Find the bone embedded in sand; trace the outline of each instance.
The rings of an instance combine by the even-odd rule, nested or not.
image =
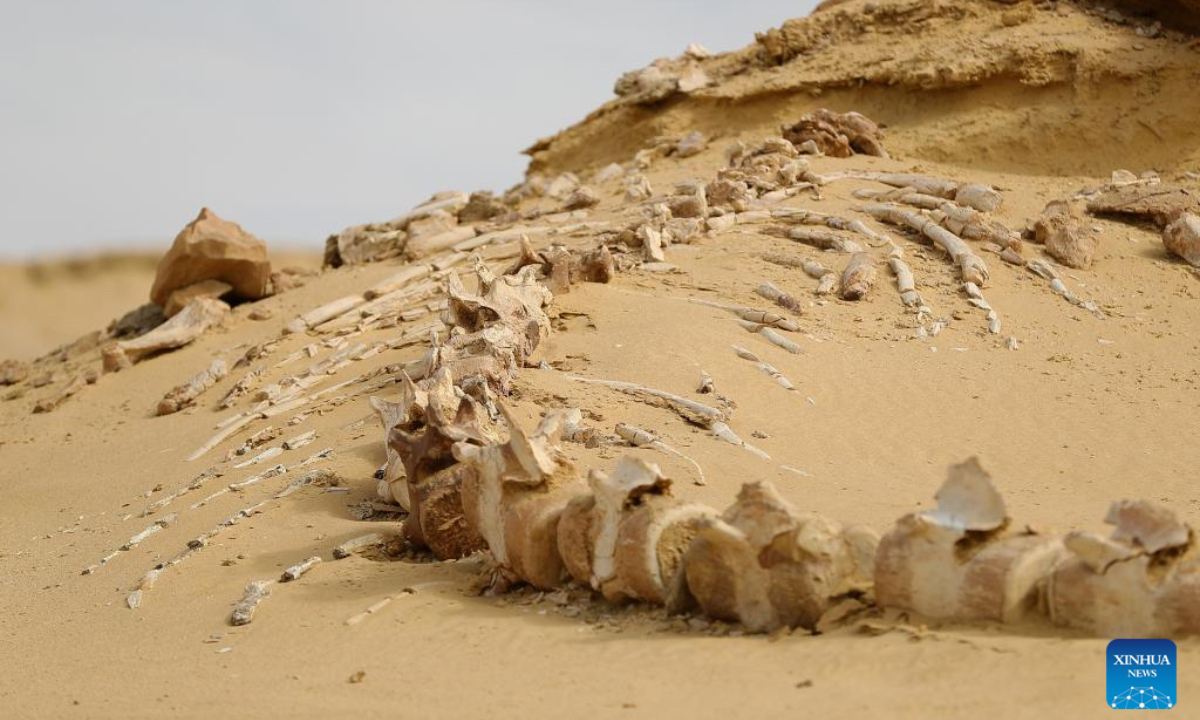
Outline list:
[[[259,605],[264,598],[270,596],[272,581],[255,581],[247,584],[242,598],[235,606],[230,617],[230,624],[236,626],[246,625],[253,621]]]
[[[758,334],[762,336],[771,343],[793,354],[798,354],[802,352],[801,346],[793,341],[784,337],[771,328],[766,327],[759,323],[746,320],[739,320],[739,325],[749,332]]]
[[[845,300],[857,301],[865,298],[874,284],[877,274],[874,262],[869,253],[859,252],[852,256],[843,273],[841,285],[841,297]]]
[[[702,486],[707,484],[703,469],[694,459],[668,444],[662,441],[655,435],[648,431],[626,423],[618,423],[615,429],[618,436],[635,447],[651,447],[683,459],[693,466],[697,475],[694,481],[696,485]]]
[[[842,599],[862,594],[871,588],[874,549],[879,537],[869,530],[853,526],[845,527],[824,517],[798,514],[770,483],[760,482],[744,484],[735,504],[718,517],[701,521],[699,532],[684,557],[686,588],[704,613],[714,618],[740,622],[751,632],[771,632],[783,627],[815,628],[821,617]]]
[[[788,238],[819,249],[847,253],[855,253],[860,252],[864,249],[855,241],[832,232],[808,227],[793,227],[786,232]]]
[[[775,380],[775,382],[785,389],[790,391],[794,391],[795,387],[786,376],[774,367],[763,361],[753,352],[745,348],[734,345],[733,348],[736,355],[741,358],[754,363],[765,373]]]
[[[766,460],[770,460],[770,456],[764,451],[744,441],[724,422],[714,422],[710,428],[713,436],[728,443],[741,447],[760,458]]]
[[[132,340],[120,341],[104,349],[104,367],[106,371],[115,371],[152,354],[181,347],[193,341],[214,325],[222,321],[231,309],[227,304],[219,300],[201,297],[194,299],[179,313],[153,330]]]
[[[240,463],[234,465],[234,468],[239,469],[251,466],[276,457],[282,454],[284,450],[282,447],[272,447],[253,457]]]
[[[726,412],[672,393],[628,382],[587,378],[578,376],[568,375],[567,379],[577,382],[600,385],[634,395],[645,395],[661,399],[678,408],[683,414],[698,419],[700,423],[706,426],[714,422],[727,418]]]
[[[549,411],[532,434],[526,431],[502,403],[499,407],[509,429],[508,442],[481,446],[465,442],[456,443],[453,449],[455,458],[469,468],[462,486],[462,504],[468,521],[484,539],[495,563],[492,590],[500,590],[514,577],[539,589],[554,589],[561,584],[567,573],[557,542],[558,523],[564,509],[583,489],[575,480],[574,469],[559,445],[566,414],[560,411]]]
[[[919,214],[891,204],[865,206],[863,211],[885,222],[909,228],[922,234],[948,253],[954,262],[959,266],[962,279],[983,286],[989,277],[986,264],[971,249],[964,241],[953,233],[938,225],[934,221]]]
[[[88,384],[84,374],[75,376],[64,386],[52,395],[37,402],[32,410],[36,414],[52,412],[70,398],[82,391]]]
[[[805,259],[802,264],[802,268],[805,273],[811,277],[819,280],[832,273],[832,270],[817,261],[809,259]]]
[[[756,287],[755,292],[759,295],[796,314],[801,314],[803,310],[802,306],[799,301],[779,288],[769,281],[763,281]]]
[[[385,543],[386,539],[384,535],[380,533],[371,533],[365,535],[346,540],[335,547],[332,552],[334,559],[344,559],[361,552],[366,549],[379,546]]]
[[[1036,614],[1041,606],[1045,580],[1062,555],[1062,541],[1030,532],[1008,533],[1009,522],[1002,498],[975,457],[951,468],[948,479],[937,494],[937,509],[904,516],[879,543],[875,565],[875,594],[880,606],[912,610],[932,618],[988,620],[1014,623]]]
[[[316,440],[316,430],[310,430],[283,442],[281,447],[285,450],[294,450],[305,446]]]
[[[1047,592],[1049,616],[1057,624],[1076,628],[1105,637],[1167,637],[1200,633],[1200,564],[1194,553],[1194,533],[1167,509],[1146,501],[1118,501],[1111,506],[1105,521],[1116,527],[1109,538],[1085,531],[1076,531],[1067,536],[1065,543],[1070,555],[1056,566],[1049,580]]]
[[[198,397],[226,376],[228,372],[227,365],[223,359],[217,358],[207,368],[191,378],[186,382],[168,392],[158,404],[157,409],[157,415],[167,415],[193,405]]]
[[[312,556],[286,569],[282,574],[280,578],[280,582],[291,582],[296,580],[308,572],[317,565],[323,561],[319,556]]]
[[[298,333],[306,331],[353,310],[367,302],[362,294],[350,295],[332,301],[301,315],[286,326],[285,333]]]
[[[681,571],[683,556],[694,535],[698,520],[714,516],[716,512],[705,506],[674,499],[670,493],[670,482],[655,465],[627,455],[620,460],[612,473],[593,471],[589,478],[590,494],[577,496],[563,511],[557,529],[556,541],[568,570],[575,579],[592,587],[611,601],[635,599],[664,604],[676,582],[675,576]]]
[[[902,258],[893,256],[889,258],[888,263],[897,280],[897,288],[903,304],[907,307],[917,307],[923,305],[923,300],[916,291],[915,280],[911,270],[907,264]]]

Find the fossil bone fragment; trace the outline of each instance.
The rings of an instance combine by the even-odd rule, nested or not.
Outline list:
[[[110,372],[119,370],[150,355],[184,346],[195,340],[211,327],[221,321],[230,311],[230,306],[219,300],[201,297],[193,300],[181,311],[169,320],[151,331],[134,339],[118,342],[103,349],[104,369]]]
[[[744,441],[724,422],[714,422],[710,428],[714,437],[729,443],[743,448],[762,459],[766,460],[770,460],[770,456],[764,451]]]
[[[1071,532],[1064,541],[1069,554],[1054,570],[1049,579],[1047,595],[1050,618],[1057,624],[1077,628],[1104,637],[1168,637],[1200,633],[1200,560],[1196,558],[1194,532],[1167,509],[1146,501],[1119,501],[1111,506],[1105,521],[1115,528],[1110,538],[1084,531]]]
[[[891,204],[865,206],[863,211],[887,223],[909,228],[924,235],[948,253],[953,261],[959,266],[963,281],[971,281],[980,286],[985,285],[988,278],[987,266],[961,238],[924,216]]]
[[[361,552],[366,549],[383,545],[387,539],[382,533],[371,533],[369,534],[357,537],[342,542],[333,549],[332,554],[335,559],[344,559]]]
[[[85,388],[88,383],[84,375],[80,374],[75,376],[62,388],[53,395],[36,403],[33,409],[33,413],[47,413],[56,409],[67,400],[77,394]]]
[[[193,377],[183,384],[169,391],[157,405],[157,415],[167,415],[193,405],[198,397],[226,376],[228,371],[225,361],[218,358],[212,362],[208,368]]]
[[[744,484],[735,504],[719,517],[702,521],[700,531],[684,557],[687,590],[706,614],[717,619],[739,621],[751,632],[770,632],[784,626],[814,628],[823,614],[844,598],[861,596],[870,590],[874,550],[879,538],[871,531],[857,526],[844,527],[834,521],[815,515],[800,516],[769,482]]]
[[[875,594],[880,606],[912,610],[932,618],[989,620],[1016,623],[1037,611],[1048,572],[1062,555],[1062,542],[1030,531],[1011,533],[1003,500],[976,458],[952,467],[948,478],[937,494],[937,509],[906,515],[880,540],[875,563]]]
[[[694,459],[660,440],[651,432],[626,423],[618,423],[615,429],[618,436],[635,447],[652,447],[661,451],[678,456],[691,464],[698,473],[694,483],[702,486],[707,484],[702,468]]]
[[[646,396],[664,401],[685,419],[692,423],[707,427],[713,423],[727,418],[727,412],[672,393],[628,382],[587,378],[569,375],[567,379],[578,382],[605,386],[635,396]]]
[[[682,569],[683,556],[695,533],[697,521],[716,514],[707,506],[675,500],[670,493],[670,480],[663,476],[658,466],[625,455],[611,474],[593,470],[589,478],[591,493],[578,495],[562,511],[555,540],[567,569],[574,578],[603,594],[610,601],[633,599],[665,604],[677,584],[676,576]]]
[[[323,560],[318,556],[312,556],[297,564],[286,569],[281,575],[280,582],[291,582],[298,579],[313,568]]]
[[[799,301],[779,288],[769,281],[763,281],[756,288],[755,292],[766,299],[771,300],[781,307],[786,309],[796,314],[802,314],[802,307]]]
[[[869,254],[862,252],[853,254],[843,273],[841,284],[841,299],[854,301],[864,299],[874,284],[877,274],[873,260]]]
[[[837,278],[835,274],[831,272],[820,278],[814,293],[818,296],[823,296],[831,294],[836,286]]]
[[[760,369],[774,379],[776,383],[788,390],[796,390],[788,378],[775,368],[769,364],[763,361],[753,352],[745,348],[735,345],[733,348],[736,355],[741,358],[755,363]]]
[[[915,282],[911,269],[901,257],[893,256],[888,259],[889,265],[896,277],[898,290],[903,304],[907,307],[918,307],[924,304],[922,298],[916,291]]]
[[[230,624],[237,627],[251,623],[262,600],[270,596],[272,581],[253,581],[246,586],[243,597],[235,606],[230,617]]]
[[[830,250],[845,253],[856,253],[862,251],[862,247],[853,240],[829,231],[807,227],[794,227],[786,230],[786,237],[801,243],[823,250]]]
[[[347,296],[331,301],[300,316],[294,320],[285,327],[285,332],[294,333],[305,332],[339,316],[351,311],[367,302],[362,294]]]
[[[463,507],[469,522],[484,539],[495,563],[491,585],[492,591],[501,591],[516,579],[541,589],[553,589],[560,585],[567,572],[557,544],[558,523],[564,507],[584,489],[574,481],[574,468],[558,446],[566,414],[556,410],[547,414],[532,434],[527,433],[503,404],[499,406],[509,430],[508,442],[481,446],[463,442],[455,443],[454,457],[469,469],[462,486]]]
[[[799,354],[801,351],[801,347],[793,341],[784,337],[771,328],[759,323],[747,320],[738,320],[739,324],[749,332],[759,334],[773,344],[793,354]]]
[[[832,271],[819,262],[811,259],[805,259],[802,264],[803,271],[811,277],[819,280],[832,273]]]

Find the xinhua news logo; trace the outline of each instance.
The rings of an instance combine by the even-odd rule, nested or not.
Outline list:
[[[1107,647],[1107,703],[1113,709],[1172,709],[1177,703],[1177,686],[1176,645],[1172,640],[1150,639],[1118,639],[1110,642]]]

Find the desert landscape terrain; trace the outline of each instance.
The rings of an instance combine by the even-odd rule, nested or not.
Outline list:
[[[988,0],[844,0],[755,35],[742,50],[715,55],[696,45],[616,79],[614,98],[571,127],[530,145],[528,174],[504,194],[431,188],[427,203],[333,233],[322,251],[280,253],[216,209],[201,211],[160,254],[0,267],[0,488],[0,600],[4,607],[0,716],[16,718],[771,717],[1003,718],[1086,717],[1105,712],[1105,647],[1112,637],[1166,637],[1176,641],[1179,711],[1200,699],[1200,496],[1195,489],[1200,457],[1200,42],[1193,3],[992,2]]]

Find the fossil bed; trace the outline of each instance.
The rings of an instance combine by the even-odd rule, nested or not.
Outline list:
[[[376,499],[375,471],[386,460],[378,420],[353,383],[291,428],[290,413],[261,422],[193,463],[186,460],[233,411],[214,408],[243,371],[232,371],[189,410],[159,418],[153,412],[163,395],[219,358],[232,362],[307,311],[396,274],[399,258],[323,271],[300,287],[235,309],[222,325],[189,345],[100,378],[47,414],[30,410],[100,359],[93,350],[69,359],[51,383],[0,404],[0,570],[1,706],[6,717],[717,717],[721,716],[1070,717],[1102,702],[1104,641],[1049,627],[933,622],[897,612],[812,633],[743,634],[736,625],[670,618],[657,607],[607,604],[577,592],[479,596],[471,591],[483,561],[434,562],[359,554],[333,561],[332,547],[368,532],[395,533],[395,517],[356,519],[350,509]],[[1164,251],[1158,228],[1110,217],[1085,217],[1100,239],[1091,268],[1058,270],[1069,288],[1100,311],[1070,305],[1033,274],[978,249],[992,273],[984,292],[1004,323],[996,334],[962,293],[956,270],[939,252],[858,212],[854,191],[883,185],[843,179],[779,204],[864,220],[902,244],[925,302],[946,326],[931,336],[901,302],[886,264],[865,300],[815,296],[816,279],[766,257],[816,258],[840,273],[848,258],[767,233],[768,223],[738,225],[666,248],[667,268],[631,268],[606,284],[578,283],[548,306],[554,331],[538,353],[545,366],[522,370],[506,403],[529,428],[550,407],[574,407],[607,433],[620,421],[651,430],[703,466],[708,484],[696,486],[687,460],[649,448],[563,446],[581,471],[610,468],[628,451],[660,465],[681,496],[724,509],[744,481],[769,480],[798,508],[885,531],[904,513],[929,507],[948,466],[977,454],[995,479],[1016,522],[1050,530],[1099,529],[1111,500],[1140,497],[1164,503],[1193,527],[1200,524],[1195,468],[1200,467],[1200,273]],[[764,34],[746,49],[701,60],[712,85],[649,104],[617,98],[572,127],[531,147],[531,172],[550,178],[572,171],[597,192],[601,201],[559,234],[533,236],[535,246],[594,247],[599,229],[625,227],[640,211],[618,178],[590,181],[599,169],[699,130],[710,141],[689,157],[656,154],[643,173],[658,195],[684,180],[712,180],[734,142],[754,144],[816,108],[857,111],[884,125],[889,157],[811,157],[810,170],[919,173],[996,186],[1005,198],[994,218],[1019,231],[1050,201],[1105,184],[1114,170],[1149,171],[1196,189],[1200,159],[1200,41],[1141,19],[1116,20],[1076,4],[849,0]],[[737,407],[729,426],[771,457],[770,461],[722,442],[668,410],[567,376],[626,380],[694,397],[703,370]],[[723,310],[682,298],[770,307],[753,289],[768,280],[800,300],[800,354],[791,354],[744,330]],[[281,462],[290,465],[325,447],[333,452],[312,466],[337,473],[341,488],[308,487],[274,501],[295,471],[190,507],[212,491]],[[160,578],[135,611],[126,606],[130,590],[146,571],[240,508],[271,501]],[[221,458],[245,436],[271,423],[284,439],[313,429],[316,441],[258,466],[235,469]],[[162,515],[139,517],[142,509],[217,465],[224,475],[168,507],[178,518],[88,576],[80,573]],[[315,554],[325,559],[297,582],[275,586],[251,625],[231,628],[228,616],[249,582],[267,579]],[[352,363],[323,381],[325,388],[422,355],[428,343],[415,342]],[[1200,696],[1200,643],[1179,640],[1181,698]],[[315,361],[273,365],[321,337],[286,335],[265,364],[274,381]],[[745,346],[791,379],[793,393],[732,351]],[[437,315],[363,332],[351,343],[389,340]],[[62,309],[11,303],[4,316],[49,317]],[[532,196],[517,209],[557,211],[562,201]],[[125,294],[109,318],[144,301]],[[389,596],[395,599],[351,625],[346,622]],[[1043,257],[1042,246],[1026,242],[1025,258]],[[94,292],[126,293],[124,282]]]

